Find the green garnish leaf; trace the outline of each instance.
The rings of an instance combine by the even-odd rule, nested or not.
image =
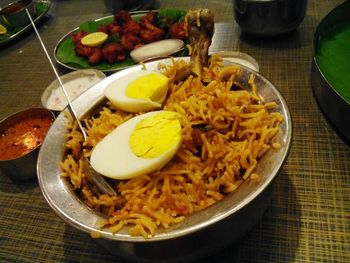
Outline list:
[[[176,22],[179,21],[183,21],[186,14],[186,11],[174,9],[160,9],[158,15],[159,18],[166,17],[171,19]]]
[[[120,38],[119,34],[115,33],[117,34],[110,35],[108,38],[105,43],[111,43],[115,42],[116,43],[120,43]]]
[[[111,23],[113,21],[113,17],[109,18],[108,18],[98,21],[89,21],[82,23],[79,27],[79,31],[94,32],[96,32],[101,25],[105,25]]]

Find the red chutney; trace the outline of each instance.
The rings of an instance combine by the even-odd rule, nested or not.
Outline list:
[[[42,115],[30,116],[22,119],[18,122],[14,124],[1,133],[0,138],[0,160],[8,160],[16,158],[22,156],[36,148],[41,144],[45,137],[48,130],[53,122],[53,118],[47,115],[41,114]]]

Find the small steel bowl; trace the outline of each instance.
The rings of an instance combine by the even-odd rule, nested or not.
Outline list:
[[[280,35],[288,33],[296,29],[305,17],[307,4],[307,0],[233,0],[233,5],[234,17],[243,32],[251,35],[267,37]]]
[[[315,32],[313,43],[313,55],[311,71],[311,78],[314,94],[322,111],[338,133],[350,142],[350,94],[349,83],[341,79],[349,75],[349,66],[347,58],[349,58],[349,47],[350,43],[346,43],[339,38],[339,35],[346,30],[344,25],[350,26],[349,18],[350,10],[350,1],[346,1],[332,10],[322,19]],[[325,45],[326,52],[321,48]],[[330,40],[334,43],[332,46],[328,40]],[[340,60],[335,58],[337,57],[342,59]]]
[[[10,27],[24,26],[30,23],[30,20],[26,12],[27,8],[32,17],[34,17],[35,13],[35,4],[33,0],[18,0],[20,1],[15,1],[5,6],[0,8],[0,22],[2,22],[5,26]]]
[[[92,69],[85,69],[81,70],[76,70],[61,76],[60,79],[64,85],[70,99],[72,101],[82,93],[106,77],[104,73],[98,70]],[[42,94],[41,98],[41,102],[44,107],[56,113],[61,112],[68,104],[68,102],[59,83],[57,79],[53,80]]]
[[[25,152],[24,154],[14,158],[6,158],[0,159],[0,170],[14,180],[21,181],[35,178],[37,174],[36,171],[37,158],[39,151],[39,149],[42,143],[35,146],[35,148],[28,152]],[[28,118],[33,117],[41,116],[50,118],[53,121],[55,117],[53,113],[47,109],[41,108],[30,108],[15,113],[2,120],[0,123],[0,136],[2,136],[6,130],[13,126],[17,124],[21,121]],[[4,149],[0,149],[2,151]]]
[[[101,236],[95,240],[116,257],[137,262],[182,262],[197,259],[208,255],[238,239],[256,224],[269,204],[273,182],[286,160],[291,145],[292,135],[292,128],[291,117],[286,102],[276,88],[264,76],[242,65],[242,70],[237,84],[250,91],[248,81],[252,73],[255,77],[258,95],[265,101],[275,101],[278,105],[277,111],[283,115],[284,121],[276,138],[283,146],[279,149],[272,149],[260,160],[256,171],[262,179],[257,182],[253,180],[247,180],[235,191],[220,201],[203,210],[187,216],[184,221],[167,229],[160,228],[155,236],[146,240],[142,237],[129,236],[127,227],[114,235],[107,230],[98,228],[95,223],[102,219],[102,215],[91,209],[78,197],[69,181],[61,176],[62,171],[60,165],[65,153],[65,145],[68,120],[65,116],[67,109],[58,116],[48,134],[40,150],[38,161],[38,181],[44,197],[53,210],[68,224],[81,231],[88,233],[94,232]],[[101,105],[106,99],[103,92],[107,85],[125,75],[143,69],[141,64],[118,72],[104,79],[73,101],[73,105],[78,116],[86,116],[92,109]],[[172,59],[161,60],[145,63],[146,69],[157,71],[159,63],[166,64],[172,64]],[[238,64],[225,61],[226,65]]]

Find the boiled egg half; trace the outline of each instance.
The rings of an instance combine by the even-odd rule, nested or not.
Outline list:
[[[162,74],[156,72],[144,70],[133,72],[117,79],[108,85],[104,91],[105,95],[111,102],[114,106],[124,111],[132,113],[145,112],[156,109],[161,108],[162,104],[166,97],[168,89],[168,78]]]
[[[182,131],[178,113],[167,111],[152,111],[132,118],[120,125],[98,143],[93,149],[90,160],[93,168],[102,175],[115,179],[128,179],[155,171],[160,169],[171,160],[181,145],[182,139]]]

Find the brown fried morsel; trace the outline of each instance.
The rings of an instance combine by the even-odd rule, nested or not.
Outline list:
[[[146,25],[145,23],[146,29],[142,30],[141,31],[140,36],[142,40],[146,43],[149,43],[154,42],[160,40],[164,37],[165,31],[151,24],[147,23]]]
[[[80,43],[79,43],[75,45],[75,49],[74,49],[76,53],[78,56],[87,57],[90,55],[92,48],[87,46],[85,46]]]
[[[142,42],[141,38],[132,34],[129,33],[124,35],[121,38],[121,43],[124,48],[128,51],[130,51],[134,49],[136,45],[137,46],[140,45]]]
[[[89,32],[83,31],[79,31],[72,34],[72,40],[74,45],[76,45],[81,43],[81,39],[85,36],[89,34]]]
[[[112,23],[108,25],[110,35],[113,35],[118,33],[118,34],[122,31],[122,27],[118,25],[116,25]]]
[[[97,32],[103,32],[109,35],[110,33],[109,24],[105,24],[107,25],[102,25],[98,27]]]
[[[139,24],[133,21],[130,21],[128,22],[122,26],[121,33],[122,34],[128,34],[139,35],[142,28],[141,27]]]
[[[112,64],[115,62],[119,62],[125,60],[127,56],[126,52],[124,48],[121,44],[113,42],[111,43],[109,43],[103,46],[102,51],[103,58],[110,64]]]
[[[94,65],[98,64],[102,61],[103,57],[102,51],[101,48],[95,47],[93,48],[92,48],[89,56],[88,57],[88,61],[90,65]]]
[[[170,29],[170,34],[171,38],[178,39],[185,39],[186,35],[186,31],[183,22],[177,22],[172,25]]]
[[[130,21],[132,21],[132,19],[130,15],[127,11],[123,10],[121,10],[115,14],[114,17],[113,23],[117,25],[123,26],[125,24]]]
[[[144,28],[147,23],[150,24],[154,24],[156,16],[156,15],[153,11],[149,11],[145,16],[140,19],[140,25]]]

